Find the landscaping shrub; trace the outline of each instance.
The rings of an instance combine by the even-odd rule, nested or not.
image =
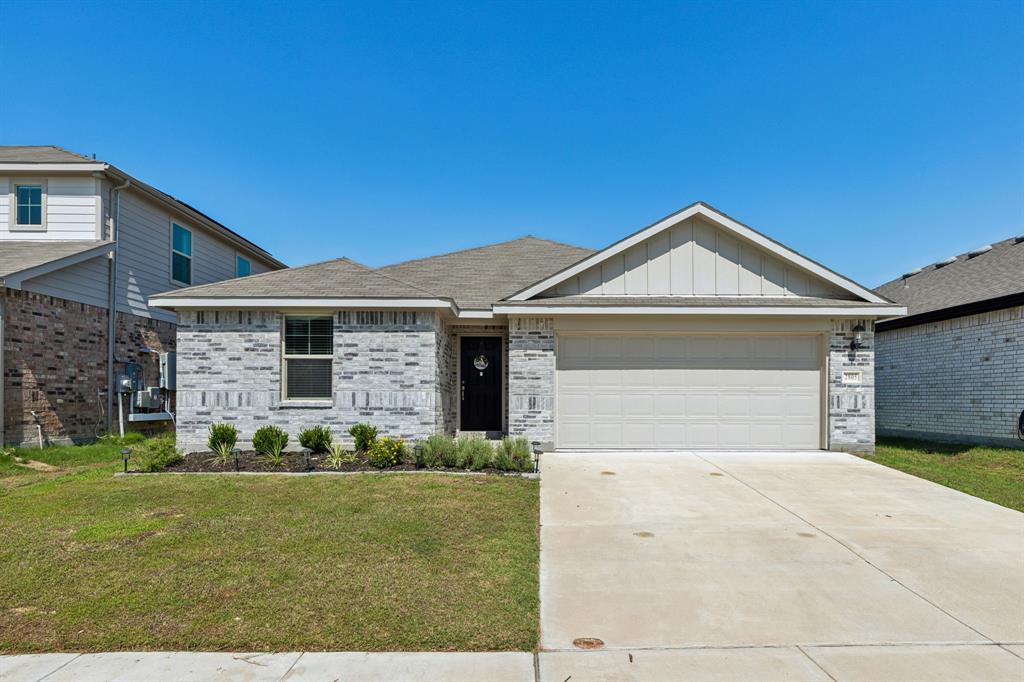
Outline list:
[[[494,467],[502,471],[519,471],[518,466],[512,454],[512,449],[508,438],[504,438],[501,442],[497,444],[495,448]]]
[[[341,443],[332,443],[330,446],[330,451],[325,460],[325,465],[334,469],[340,469],[342,465],[356,462],[355,454],[347,451]]]
[[[456,443],[453,438],[443,434],[434,434],[419,444],[420,448],[416,464],[420,467],[431,468],[439,468],[449,466],[455,466],[457,459]]]
[[[276,466],[283,463],[283,451],[289,440],[288,434],[279,427],[271,425],[265,425],[258,428],[253,437],[253,446],[257,453],[264,455],[266,459]]]
[[[314,426],[301,431],[299,435],[299,441],[302,447],[310,449],[314,453],[318,454],[326,452],[331,447],[332,437],[329,429],[324,426]]]
[[[183,459],[183,454],[178,450],[173,436],[162,436],[148,440],[135,449],[133,454],[138,464],[138,469],[143,472],[154,472],[161,471]]]
[[[209,449],[214,452],[219,452],[218,446],[222,445],[226,445],[229,452],[236,445],[238,434],[237,428],[233,424],[225,423],[219,424],[211,424],[209,428],[208,443]]]
[[[358,423],[349,428],[348,432],[355,442],[355,450],[362,452],[367,452],[372,444],[376,440],[378,433],[376,427],[365,423]]]
[[[494,452],[490,443],[481,436],[476,435],[462,436],[457,440],[457,451],[458,467],[479,470],[491,465],[494,457]]]
[[[222,467],[226,467],[231,463],[233,450],[232,445],[226,442],[216,442],[212,448],[214,455],[208,459],[208,462],[215,463]]]
[[[501,446],[508,449],[515,466],[514,470],[523,472],[532,471],[534,467],[534,459],[532,449],[530,443],[526,437],[519,437],[509,438],[507,437],[503,439]]]
[[[382,437],[372,441],[366,451],[367,459],[371,465],[380,468],[384,468],[397,465],[401,462],[405,453],[405,443],[401,439],[386,437]]]

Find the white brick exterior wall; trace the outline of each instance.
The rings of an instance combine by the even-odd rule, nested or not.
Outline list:
[[[508,384],[508,411],[509,433],[514,436],[524,436],[531,440],[550,445],[554,442],[555,338],[554,324],[552,318],[509,318],[508,354],[509,373]]]
[[[1024,443],[1015,437],[1017,419],[1024,406],[1024,305],[1007,309],[880,332],[877,336],[877,429],[879,434],[927,439],[996,444],[1011,447],[1024,447]]]
[[[835,320],[828,344],[828,437],[829,449],[850,452],[873,452],[875,440],[875,348],[872,320]],[[853,329],[858,323],[865,327],[861,341],[863,347],[851,351],[850,346],[855,337]],[[858,373],[860,383],[843,383],[844,372]]]

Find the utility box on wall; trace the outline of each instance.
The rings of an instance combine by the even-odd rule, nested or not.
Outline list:
[[[163,389],[172,391],[176,390],[176,352],[165,352],[159,355],[160,382],[159,387]]]

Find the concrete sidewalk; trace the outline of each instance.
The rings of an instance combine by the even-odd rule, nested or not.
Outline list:
[[[1024,678],[1024,646],[946,645],[749,647],[540,652],[536,657],[528,653],[287,653],[248,654],[175,652],[23,655],[0,657],[0,679],[4,682],[204,682],[208,681],[253,682],[460,682],[464,681],[513,682],[631,682],[743,680],[831,682],[864,681],[877,682],[985,680],[989,682],[1021,682]]]
[[[348,682],[430,682],[442,680],[449,682],[470,682],[481,680],[500,682],[535,682],[534,655],[527,653],[502,652],[496,653],[321,653],[269,653],[255,654],[212,652],[113,652],[89,654],[42,654],[0,657],[0,679],[4,682],[170,682],[303,682],[344,680]]]

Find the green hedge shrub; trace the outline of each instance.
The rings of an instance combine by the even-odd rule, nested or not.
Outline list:
[[[228,451],[235,447],[237,441],[238,433],[237,429],[233,424],[227,423],[221,423],[219,424],[211,424],[209,428],[208,443],[209,449],[214,452],[220,452],[226,445]]]
[[[506,436],[496,447],[495,460],[495,467],[504,471],[533,471],[533,457],[529,442],[526,438],[522,437],[511,438]]]
[[[332,437],[329,429],[324,426],[314,426],[301,431],[299,435],[299,442],[302,447],[310,449],[313,453],[320,454],[328,451],[331,445]]]
[[[179,462],[184,458],[182,452],[176,448],[175,438],[169,435],[150,439],[137,447],[133,453],[138,465],[138,469],[143,472],[156,472],[161,471]]]
[[[457,461],[456,442],[450,437],[443,434],[433,434],[419,444],[420,448],[416,464],[423,468],[440,468],[448,466],[455,466],[454,462]]]
[[[376,439],[378,434],[376,427],[365,423],[358,423],[349,428],[348,432],[355,442],[355,450],[362,452],[367,452],[372,444]]]
[[[397,465],[402,462],[405,455],[405,443],[400,439],[388,437],[382,437],[375,440],[371,443],[366,451],[367,460],[372,465],[379,468],[384,468]]]
[[[255,451],[260,454],[267,455],[275,455],[279,456],[287,445],[289,438],[287,433],[279,427],[272,425],[265,425],[258,428],[254,435],[252,440]]]

